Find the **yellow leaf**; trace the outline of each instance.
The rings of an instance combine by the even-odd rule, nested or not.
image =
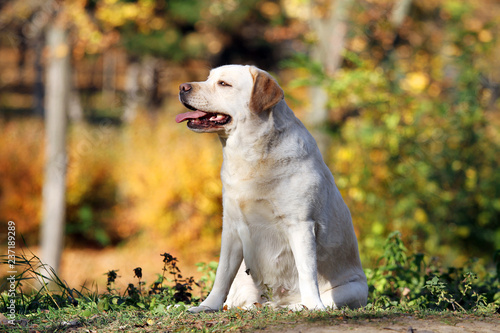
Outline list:
[[[403,89],[417,93],[422,91],[426,88],[429,83],[430,80],[427,74],[422,72],[411,72],[407,74],[405,79],[403,80],[402,85]]]
[[[492,41],[493,37],[492,33],[488,30],[481,30],[478,35],[478,40],[484,43],[488,43],[488,42]]]

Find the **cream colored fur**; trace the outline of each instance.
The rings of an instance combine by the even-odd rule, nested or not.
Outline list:
[[[268,303],[300,310],[304,306],[310,309],[338,308],[346,306],[354,308],[366,305],[368,291],[365,274],[362,269],[350,213],[335,184],[333,176],[324,162],[314,139],[285,103],[282,90],[268,74],[252,66],[229,65],[213,69],[207,81],[190,83],[191,89],[182,94],[181,101],[198,110],[229,115],[231,122],[215,130],[206,131],[218,133],[223,149],[223,163],[221,173],[223,188],[223,226],[220,259],[213,290],[200,306],[191,308],[191,312],[220,310],[225,303],[230,307],[249,307],[256,303]],[[199,133],[205,130],[193,129]]]

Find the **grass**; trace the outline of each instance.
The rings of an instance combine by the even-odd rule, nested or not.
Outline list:
[[[186,332],[199,331],[214,332],[268,330],[278,329],[282,330],[305,326],[310,327],[331,326],[363,326],[375,323],[379,326],[391,326],[398,322],[401,318],[410,317],[417,319],[434,320],[447,325],[453,325],[461,321],[475,321],[498,322],[499,316],[493,312],[486,309],[473,313],[463,313],[447,311],[425,310],[403,311],[395,307],[387,309],[330,310],[322,312],[305,310],[301,312],[294,312],[282,309],[276,310],[266,307],[249,310],[233,309],[216,313],[189,314],[183,306],[160,312],[128,308],[117,311],[100,311],[96,309],[88,314],[78,306],[65,308],[58,310],[53,309],[40,311],[20,318],[16,321],[17,327],[13,332],[26,332],[30,331],[47,332],[83,331],[90,332],[100,331],[111,332],[119,331],[134,332]]]
[[[108,284],[105,292],[82,288],[78,290],[71,288],[33,254],[19,256],[15,259],[21,273],[16,277],[15,298],[11,297],[8,290],[2,292],[0,299],[0,321],[13,332],[63,332],[72,331],[93,332],[97,331],[178,332],[204,331],[209,332],[268,330],[288,329],[296,327],[388,325],[404,322],[408,317],[428,320],[449,325],[462,321],[475,321],[498,322],[500,310],[500,291],[498,287],[498,271],[487,271],[483,268],[474,266],[474,262],[459,268],[444,268],[421,254],[410,254],[402,242],[399,233],[392,233],[387,240],[384,254],[376,269],[366,269],[370,291],[369,302],[365,308],[354,310],[303,311],[299,312],[260,306],[250,310],[230,309],[215,313],[190,314],[185,309],[207,295],[215,276],[216,264],[197,264],[204,277],[198,282],[191,277],[184,277],[177,265],[177,259],[166,252],[161,254],[163,267],[156,281],[148,286],[142,279],[142,270],[138,266],[134,271],[133,282],[123,291],[115,289],[115,281],[119,276],[117,271],[111,269],[107,274]],[[12,299],[16,308],[15,319],[8,317]],[[26,287],[37,288],[34,292],[25,293]],[[7,257],[1,263],[7,264]]]

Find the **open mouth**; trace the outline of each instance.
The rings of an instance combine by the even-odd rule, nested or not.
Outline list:
[[[192,111],[184,113],[177,115],[175,119],[178,124],[184,121],[188,121],[187,126],[191,129],[195,129],[207,131],[214,130],[218,130],[231,121],[231,116],[221,113],[206,112],[204,111],[198,110],[188,104],[183,103],[186,107],[192,110]]]

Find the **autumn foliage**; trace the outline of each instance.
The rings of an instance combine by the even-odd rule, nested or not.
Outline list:
[[[382,244],[391,231],[400,230],[403,239],[412,249],[443,257],[447,264],[459,265],[472,256],[478,256],[484,264],[490,263],[494,251],[500,248],[500,127],[499,103],[500,89],[499,53],[500,6],[493,1],[413,1],[407,17],[398,28],[391,22],[392,1],[356,1],[347,19],[349,26],[342,65],[332,77],[305,52],[291,56],[288,52],[273,69],[285,91],[287,100],[302,120],[307,124],[309,100],[308,89],[312,86],[322,87],[328,95],[328,118],[323,130],[331,139],[326,160],[351,211],[364,263],[372,267],[382,254]],[[216,55],[247,33],[253,40],[257,31],[261,32],[275,59],[279,53],[274,42],[288,38],[305,49],[317,36],[306,30],[301,1],[283,1],[282,11],[275,1],[255,1],[243,6],[241,1],[213,1],[192,12],[186,11],[192,1],[173,1],[169,8],[164,1],[113,1],[73,1],[69,13],[84,29],[72,50],[75,59],[91,62],[95,55],[110,48],[139,57],[133,50],[142,50],[149,56],[169,58],[169,73],[159,77],[161,89],[169,91],[158,113],[152,117],[144,108],[131,123],[107,122],[123,105],[103,105],[101,95],[88,97],[90,109],[102,117],[92,123],[74,123],[70,126],[68,150],[66,245],[71,247],[90,246],[99,248],[124,245],[133,240],[139,243],[163,242],[166,250],[194,263],[201,252],[215,257],[219,248],[222,213],[219,171],[222,160],[220,144],[215,136],[194,134],[172,120],[182,109],[175,100],[176,88],[185,78],[200,78],[200,67],[207,73]],[[29,244],[35,244],[38,240],[44,160],[44,130],[42,120],[35,118],[4,118],[0,123],[0,224],[13,219]],[[83,7],[95,14],[94,23],[88,25],[77,15]],[[20,97],[11,91],[0,99],[3,106]],[[189,60],[177,65],[186,57],[201,59],[194,75]],[[240,30],[244,21],[263,30]],[[166,20],[164,16],[184,13],[175,20]],[[230,35],[232,30],[245,32],[240,36]],[[91,73],[96,83],[103,77]],[[239,6],[233,12],[231,2]],[[7,75],[0,82],[7,84]]]

